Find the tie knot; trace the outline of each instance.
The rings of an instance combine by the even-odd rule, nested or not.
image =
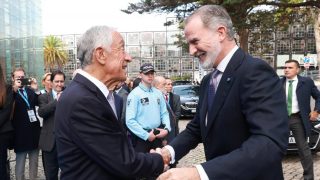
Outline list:
[[[213,78],[216,78],[220,73],[221,72],[217,69],[214,70],[212,76],[213,74]]]
[[[292,84],[294,80],[289,80],[289,84]]]

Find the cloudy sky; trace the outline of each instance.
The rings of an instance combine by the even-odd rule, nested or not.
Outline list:
[[[89,27],[96,25],[106,25],[114,27],[121,32],[144,31],[163,31],[166,29],[163,25],[167,19],[174,15],[146,14],[141,15],[137,13],[129,15],[120,11],[120,9],[126,9],[129,2],[135,2],[138,0],[66,0],[42,0],[43,35],[78,34],[84,33]]]

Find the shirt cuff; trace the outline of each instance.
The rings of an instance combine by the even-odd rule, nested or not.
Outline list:
[[[172,146],[168,145],[167,144],[164,148],[168,149],[170,153],[171,157],[170,165],[171,163],[172,165],[175,161],[175,152]]]
[[[209,180],[209,179],[206,173],[201,165],[197,165],[195,166],[200,176],[200,179],[203,180]]]

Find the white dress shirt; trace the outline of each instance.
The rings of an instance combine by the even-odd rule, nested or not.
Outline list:
[[[290,79],[286,79],[286,99],[288,96],[289,80],[293,80],[292,85],[292,114],[297,113],[300,111],[299,109],[297,97],[296,91],[298,82],[298,79],[296,75],[294,78]]]

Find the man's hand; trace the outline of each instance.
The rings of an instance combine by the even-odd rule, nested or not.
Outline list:
[[[155,136],[158,138],[163,138],[168,134],[168,130],[164,129],[157,128],[158,131],[159,129],[160,133]]]
[[[153,141],[157,138],[156,137],[153,132],[153,131],[152,129],[149,133],[148,141],[152,142]]]
[[[152,149],[151,148],[150,153],[157,153],[161,155],[163,159],[164,165],[164,173],[168,168],[169,170],[169,163],[166,163],[166,162],[161,152],[161,149],[159,148],[154,149],[156,150]]]
[[[170,152],[167,148],[163,147],[161,150],[161,154],[163,158],[164,163],[168,165],[169,165],[169,164],[171,160],[171,156]]]
[[[309,115],[310,117],[311,122],[312,121],[316,121],[319,114],[317,111],[311,111]]]
[[[13,83],[12,88],[14,92],[17,92],[18,90],[22,85],[21,84],[21,80],[19,79],[14,79]]]
[[[196,168],[194,167],[192,168],[174,168],[170,169],[164,173],[160,175],[157,179],[158,180],[164,180],[168,179],[173,180],[200,180],[200,176]]]

